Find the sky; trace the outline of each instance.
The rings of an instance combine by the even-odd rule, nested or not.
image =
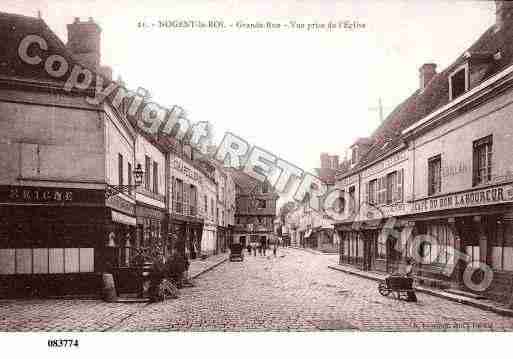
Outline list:
[[[177,104],[186,109],[191,121],[210,121],[214,126],[214,142],[219,143],[227,130],[307,171],[320,166],[319,153],[326,152],[344,157],[348,148],[356,138],[369,136],[381,121],[375,108],[381,97],[386,115],[419,87],[418,68],[424,63],[435,62],[441,71],[469,47],[495,20],[495,6],[493,1],[306,1],[243,1],[101,0],[1,0],[0,11],[36,16],[38,9],[47,24],[65,43],[67,38],[66,24],[73,22],[75,16],[84,20],[92,16],[102,27],[102,64],[113,67],[114,80],[120,75],[129,88],[135,90],[140,86],[150,91],[155,101],[168,108]],[[158,23],[159,20],[222,20],[226,24],[265,22],[327,23],[347,20],[365,24],[365,28],[357,30],[309,31],[302,29],[259,30],[239,30],[235,27],[222,30],[197,30],[165,28],[139,28],[139,22]]]

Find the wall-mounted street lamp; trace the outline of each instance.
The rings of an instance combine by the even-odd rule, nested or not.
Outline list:
[[[142,169],[141,164],[138,164],[132,173],[134,177],[134,185],[119,185],[115,186],[107,184],[105,194],[106,199],[118,194],[129,191],[134,190],[142,184],[144,172]]]

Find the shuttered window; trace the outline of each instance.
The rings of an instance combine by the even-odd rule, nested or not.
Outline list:
[[[441,155],[438,155],[428,159],[428,194],[429,196],[437,194],[441,192]]]
[[[145,156],[145,189],[149,191],[150,190],[151,166],[151,161],[149,156]]]
[[[157,194],[158,194],[158,189],[159,185],[158,180],[158,163],[154,161],[153,164],[153,192]]]
[[[491,181],[492,167],[492,153],[493,139],[491,135],[473,142],[473,184],[474,186],[486,183]]]
[[[375,179],[368,183],[368,203],[372,204],[376,204],[377,196],[377,180]]]

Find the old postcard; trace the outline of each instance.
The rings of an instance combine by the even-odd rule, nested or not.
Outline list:
[[[504,332],[513,329],[513,1],[268,1],[2,0],[0,12],[0,332],[42,332],[46,348],[60,351],[81,347],[80,332],[199,332],[288,332],[404,332]]]

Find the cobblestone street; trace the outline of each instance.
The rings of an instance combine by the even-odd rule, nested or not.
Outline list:
[[[195,282],[196,287],[183,289],[179,299],[153,304],[130,304],[106,303],[95,300],[58,300],[0,301],[0,331],[74,330],[95,331],[159,331],[182,330],[310,330],[327,329],[350,330],[496,330],[500,331],[513,329],[513,319],[423,294],[418,294],[419,300],[416,304],[379,296],[375,282],[328,269],[327,265],[337,262],[337,255],[322,255],[295,249],[279,249],[277,257],[246,256],[244,262],[227,262],[200,276]]]

